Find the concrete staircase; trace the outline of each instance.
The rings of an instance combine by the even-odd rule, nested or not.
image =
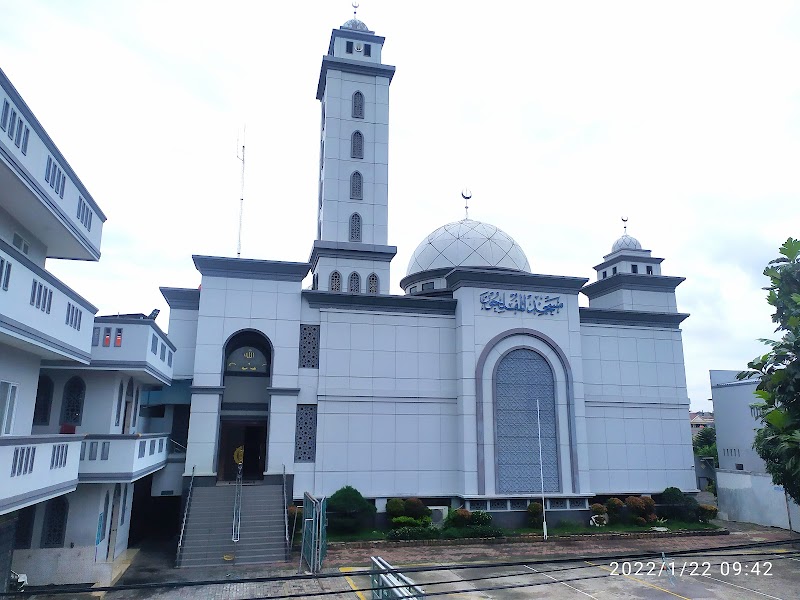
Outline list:
[[[283,491],[281,485],[243,485],[242,493],[240,539],[235,544],[232,540],[232,526],[235,485],[212,487],[198,487],[194,488],[183,540],[183,549],[178,563],[178,567],[203,567],[236,564],[252,564],[284,562],[286,558]]]

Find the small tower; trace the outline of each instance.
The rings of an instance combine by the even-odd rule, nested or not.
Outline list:
[[[591,308],[638,311],[647,312],[677,313],[675,289],[686,278],[661,276],[661,264],[664,259],[651,256],[651,251],[643,249],[639,241],[627,233],[627,219],[623,219],[624,227],[623,235],[614,242],[611,252],[603,257],[603,262],[593,267],[597,273],[597,282],[588,285],[581,290],[589,299]]]
[[[354,13],[354,17],[332,32],[327,55],[323,57],[317,92],[321,105],[320,159],[317,236],[311,255],[314,289],[358,293],[388,293],[391,261],[397,249],[388,245],[388,164],[389,86],[396,68],[380,63],[384,37],[376,36]]]

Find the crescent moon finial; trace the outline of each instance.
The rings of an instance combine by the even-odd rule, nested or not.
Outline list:
[[[462,197],[465,201],[465,219],[468,219],[468,203],[472,196],[472,192],[467,188],[465,187],[462,191],[461,196],[462,194]]]
[[[627,226],[628,218],[626,217],[621,217],[621,219],[624,225],[624,234],[627,234]]]
[[[359,7],[360,6],[358,1],[353,1],[351,5],[353,7],[354,11],[354,18],[355,18],[357,10]]]

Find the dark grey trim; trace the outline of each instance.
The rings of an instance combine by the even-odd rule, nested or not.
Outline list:
[[[306,263],[274,261],[193,255],[192,258],[197,269],[202,275],[243,279],[302,281],[310,270],[310,265]]]
[[[175,309],[199,310],[200,293],[200,289],[173,288],[164,287],[159,288],[169,307]]]
[[[680,323],[690,315],[683,313],[670,313],[605,309],[604,309],[579,307],[580,324],[623,325],[645,327],[653,327],[679,329]]]
[[[454,315],[457,301],[450,299],[446,299],[390,295],[360,294],[341,292],[329,292],[317,290],[302,290],[302,296],[311,308],[331,307],[408,313]]]
[[[733,381],[711,385],[711,389],[718,389],[738,386],[747,385],[757,385],[761,382],[759,378],[754,378],[750,379]]]
[[[312,269],[315,269],[318,261],[320,257],[343,258],[352,258],[384,262],[390,262],[397,252],[397,247],[391,246],[367,244],[356,242],[333,242],[329,241],[315,240],[312,249],[309,260]]]
[[[42,360],[42,368],[59,369],[91,370],[93,369],[118,371],[127,370],[134,370],[143,371],[166,384],[170,385],[172,380],[171,378],[148,363],[144,361],[139,361],[91,360],[90,364],[80,365],[73,365],[68,362],[59,360]]]
[[[154,329],[159,336],[173,352],[177,352],[177,347],[170,341],[166,333],[165,334],[156,323],[154,319],[148,319],[130,318],[110,316],[100,316],[95,318],[95,323],[123,324],[134,325],[148,325]]]
[[[159,433],[113,434],[85,434],[85,439],[98,440],[106,440],[113,441],[117,440],[138,439],[167,438],[170,436],[170,432],[163,432]]]
[[[78,480],[81,483],[99,483],[122,482],[131,483],[166,466],[167,460],[165,459],[158,463],[135,472],[102,473],[82,474],[79,473]]]
[[[328,55],[332,57],[335,38],[344,38],[382,45],[385,41],[385,37],[374,35],[374,33],[343,28],[333,29],[330,40],[328,50]]]
[[[452,266],[414,273],[406,276],[400,281],[400,287],[405,290],[413,284],[426,280],[443,278],[453,270]]]
[[[97,313],[98,309],[92,304],[62,282],[56,277],[44,269],[38,266],[26,256],[4,240],[0,239],[0,249],[22,265],[31,271],[39,278],[47,282],[53,287],[78,304],[85,310],[93,315]],[[18,272],[14,274],[18,277]]]
[[[74,491],[79,483],[79,479],[74,479],[67,482],[53,485],[30,492],[24,493],[0,500],[0,511],[8,511],[21,504],[34,504],[43,501],[45,498],[63,495]]]
[[[91,359],[91,354],[83,352],[72,346],[68,346],[59,340],[38,331],[26,325],[4,315],[0,314],[0,327],[4,327],[16,333],[29,338],[37,342],[55,349],[70,356],[80,364],[88,364]]]
[[[190,390],[191,394],[207,394],[211,395],[216,394],[218,395],[224,393],[226,387],[222,386],[190,386]]]
[[[269,413],[269,406],[265,404],[259,403],[237,402],[226,402],[222,401],[220,408],[221,412],[225,410],[232,411],[240,411],[264,413]]]
[[[316,98],[322,100],[325,90],[327,69],[331,69],[354,74],[359,74],[378,77],[385,77],[389,79],[390,84],[395,72],[395,67],[378,63],[369,63],[330,56],[323,56]]]
[[[577,294],[586,283],[588,278],[569,277],[534,274],[520,271],[456,267],[445,276],[448,288],[455,290],[461,287],[485,287],[489,285],[507,286],[512,287],[516,290],[529,290],[560,293],[572,293]]]
[[[274,395],[287,395],[287,396],[291,395],[295,396],[300,394],[300,388],[288,388],[268,387],[267,390],[268,393]]]
[[[613,265],[621,261],[627,261],[645,264],[661,264],[665,259],[660,258],[630,254],[626,254],[619,254],[613,259],[604,261],[592,268],[598,271]]]
[[[58,443],[82,441],[85,437],[85,434],[45,434],[41,435],[19,436],[0,436],[0,446],[32,445],[50,443]]]
[[[52,155],[59,161],[63,169],[71,178],[86,202],[91,205],[97,215],[105,222],[107,218],[86,188],[57,147],[16,89],[2,70],[0,68],[0,84],[29,123],[32,129],[36,132]]]
[[[581,291],[590,299],[604,295],[618,289],[651,291],[674,292],[678,285],[686,279],[679,277],[625,273],[616,274],[585,286]]]
[[[535,338],[543,342],[558,356],[566,376],[566,384],[569,443],[573,494],[580,494],[580,482],[578,474],[574,402],[574,382],[571,366],[568,359],[556,342],[543,333],[527,328],[515,328],[499,334],[487,342],[482,351],[476,365],[475,375],[476,387],[477,462],[478,494],[485,495],[486,491],[485,476],[485,466],[482,405],[483,401],[483,380],[482,373],[487,359],[492,349],[503,340],[514,335],[527,335]],[[571,493],[564,490],[563,493]]]

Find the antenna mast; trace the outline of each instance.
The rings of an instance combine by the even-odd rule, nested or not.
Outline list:
[[[237,253],[237,258],[241,258],[241,244],[242,234],[243,212],[244,191],[245,171],[245,151],[246,125],[244,128],[241,150],[241,154],[239,154],[238,145],[238,138],[237,141],[237,157],[241,162],[241,176],[240,199],[239,223],[238,228]]]

